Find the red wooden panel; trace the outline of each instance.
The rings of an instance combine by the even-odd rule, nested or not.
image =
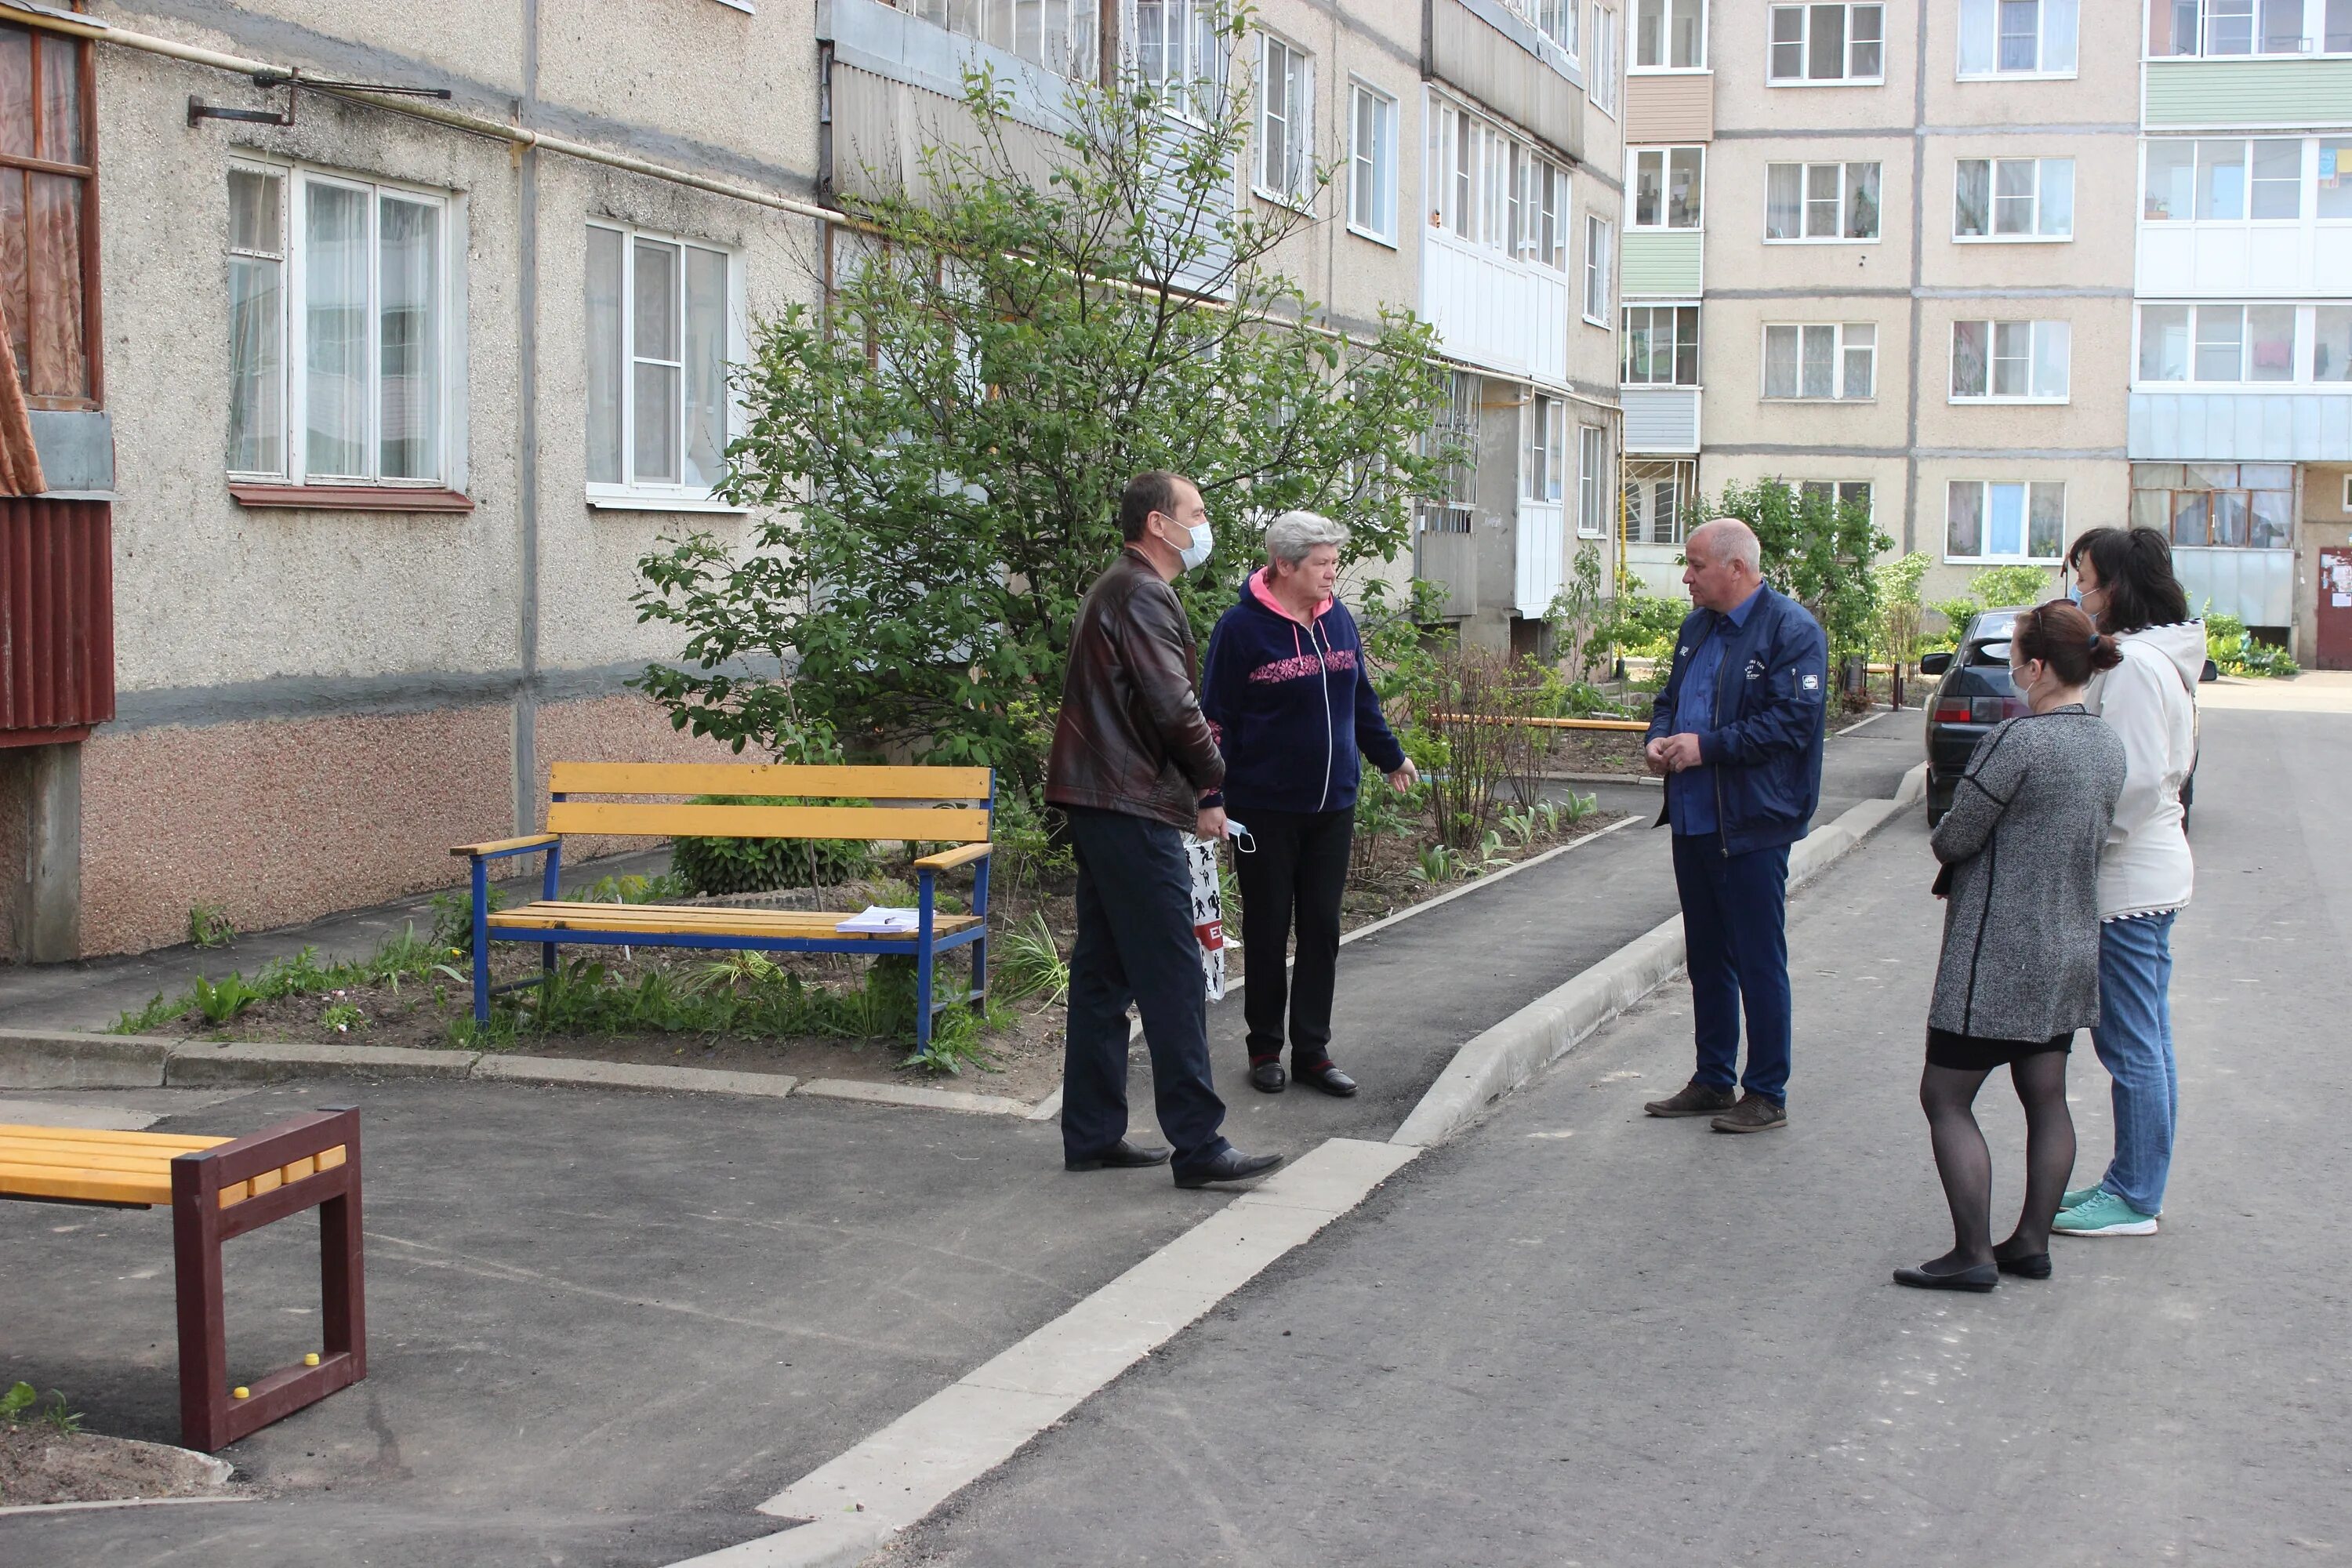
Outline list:
[[[0,731],[32,731],[84,727],[111,719],[115,709],[111,614],[110,507],[104,501],[0,497]]]

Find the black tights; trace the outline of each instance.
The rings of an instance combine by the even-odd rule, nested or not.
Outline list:
[[[2075,1138],[2063,1090],[2067,1052],[2053,1049],[2021,1057],[2011,1064],[2011,1076],[2025,1111],[2027,1179],[2020,1219],[2011,1237],[1995,1248],[1990,1240],[1991,1155],[1971,1110],[1975,1098],[1989,1072],[1926,1067],[1919,1097],[1930,1126],[1935,1158],[1952,1216],[1956,1244],[1951,1252],[1925,1265],[1932,1270],[1964,1268],[2047,1251],[2050,1230],[2076,1155]]]

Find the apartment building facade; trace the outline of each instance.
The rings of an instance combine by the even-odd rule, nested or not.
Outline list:
[[[1899,550],[1929,553],[1928,596],[1959,592],[1973,573],[1993,563],[2055,564],[2074,533],[2128,515],[2125,437],[2132,307],[2127,214],[2113,195],[2133,174],[2137,76],[2127,55],[2084,46],[2096,0],[1886,0],[1738,6],[1699,0],[1636,0],[1626,95],[1629,201],[1624,260],[1625,528],[1629,565],[1654,588],[1667,589],[1696,498],[1769,476],[1867,504]]]
[[[1616,243],[1622,221],[1620,105],[1622,18],[1616,6],[1590,0],[1425,0],[1422,14],[1418,201],[1407,211],[1419,262],[1417,302],[1451,364],[1449,405],[1432,438],[1467,457],[1451,469],[1448,494],[1421,510],[1412,569],[1446,590],[1445,613],[1472,644],[1518,654],[1545,653],[1544,616],[1585,549],[1601,555],[1604,580],[1614,573],[1614,500],[1621,443],[1613,326]]]
[[[1550,602],[1571,534],[1603,540],[1614,485],[1614,122],[1583,113],[1587,46],[1561,0],[1392,0],[1350,7],[1269,0],[1232,57],[1213,0],[586,1],[345,7],[331,26],[295,0],[198,10],[130,0],[87,14],[0,7],[0,236],[25,265],[0,273],[43,489],[0,503],[12,620],[0,695],[0,951],[21,959],[66,959],[179,941],[199,901],[250,930],[446,884],[448,844],[536,826],[551,758],[682,759],[704,752],[625,682],[674,647],[631,610],[637,560],[665,534],[747,522],[709,493],[729,437],[742,426],[725,379],[758,316],[819,297],[843,233],[827,204],[912,170],[923,146],[970,133],[960,105],[965,69],[987,66],[1044,134],[1070,80],[1246,81],[1259,119],[1231,201],[1309,209],[1278,260],[1345,330],[1400,303],[1438,316],[1477,457],[1464,485],[1480,531],[1431,550],[1474,634],[1501,644]]]
[[[2168,532],[2189,596],[2286,641],[2303,664],[2352,668],[2352,0],[2147,0],[2135,265],[2136,322],[2128,436],[2133,521]]]

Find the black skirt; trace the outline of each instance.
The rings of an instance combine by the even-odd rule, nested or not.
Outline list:
[[[2053,1051],[2070,1051],[2074,1031],[2063,1032],[2045,1040],[2017,1040],[1979,1037],[1931,1027],[1927,1033],[1927,1061],[1931,1066],[1957,1071],[1990,1071],[2026,1057]]]

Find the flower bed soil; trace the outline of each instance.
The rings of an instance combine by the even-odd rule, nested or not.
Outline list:
[[[217,1495],[225,1490],[232,1468],[226,1462],[180,1447],[80,1432],[67,1433],[43,1423],[0,1423],[0,1507]]]

